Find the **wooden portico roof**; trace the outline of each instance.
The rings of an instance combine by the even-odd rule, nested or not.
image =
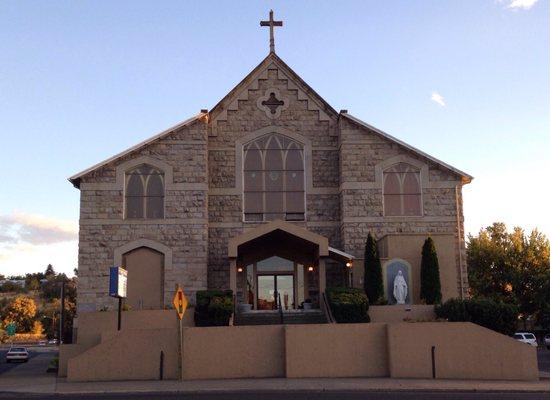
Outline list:
[[[328,238],[310,231],[294,224],[281,220],[276,220],[258,226],[229,240],[228,255],[231,258],[243,257],[239,252],[239,248],[246,248],[248,244],[255,243],[260,244],[259,240],[263,238],[270,237],[276,240],[281,237],[272,234],[281,232],[294,237],[300,243],[304,244],[304,249],[313,245],[317,248],[319,257],[330,257],[345,262],[353,260],[354,256],[337,249],[328,246]],[[284,245],[284,241],[280,241],[281,245]]]
[[[293,224],[282,220],[276,220],[258,226],[237,236],[229,239],[228,256],[231,258],[237,258],[239,246],[258,238],[279,230],[310,243],[317,245],[320,257],[324,257],[329,256],[329,252],[328,239],[325,237]]]

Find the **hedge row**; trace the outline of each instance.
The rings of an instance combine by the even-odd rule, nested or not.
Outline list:
[[[233,294],[231,290],[203,290],[196,293],[196,305],[194,315],[195,324],[197,327],[214,326],[225,326],[229,325],[230,318],[234,310],[233,299]]]
[[[450,299],[444,303],[435,307],[435,312],[438,318],[444,318],[451,322],[471,322],[507,335],[513,334],[517,327],[517,322],[519,311],[516,305],[496,301],[488,299],[470,299],[466,300],[454,299]]]
[[[370,318],[368,314],[369,303],[366,294],[362,289],[346,288],[330,288],[326,290],[328,302],[335,320],[339,323],[359,323],[370,322]]]

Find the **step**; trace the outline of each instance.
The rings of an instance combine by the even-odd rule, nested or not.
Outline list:
[[[281,323],[279,311],[275,310],[273,311],[254,311],[242,313],[236,313],[234,321],[234,325],[272,325]],[[320,310],[313,310],[303,311],[287,311],[283,312],[283,324],[316,324],[327,323],[326,315]]]

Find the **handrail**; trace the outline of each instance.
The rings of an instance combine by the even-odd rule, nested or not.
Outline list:
[[[282,306],[280,292],[277,291],[278,301],[278,305],[280,320],[280,324],[284,324],[284,319]]]
[[[237,309],[236,300],[237,302],[236,294],[233,294],[233,314],[231,315],[229,325],[231,326],[235,325],[236,316],[238,308]]]
[[[335,320],[327,297],[326,292],[323,292],[322,295],[323,307],[325,310],[325,314],[329,323],[336,323],[336,320]]]

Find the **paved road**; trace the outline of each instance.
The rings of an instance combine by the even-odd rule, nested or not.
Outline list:
[[[9,349],[4,349],[0,351],[0,375],[17,367],[22,365],[22,363],[17,362],[19,363],[14,362],[10,363],[6,363],[5,356],[8,350]],[[30,363],[32,359],[36,358],[40,353],[30,348],[26,348],[29,352],[29,363]],[[32,361],[32,362],[34,366],[34,361]]]
[[[55,400],[59,399],[66,400],[94,399],[109,400],[135,399],[142,400],[151,400],[155,399],[172,400],[251,400],[255,399],[262,400],[334,400],[447,400],[543,400],[550,399],[550,393],[479,393],[449,392],[314,392],[300,393],[278,392],[259,392],[257,393],[189,394],[170,394],[164,393],[154,394],[130,394],[108,395],[74,395],[52,396],[26,396],[18,395],[10,397],[0,397],[1,398],[22,400],[27,399]]]
[[[33,390],[38,390],[44,393],[54,393],[56,381],[54,373],[47,373],[46,371],[51,360],[56,356],[58,352],[57,348],[51,347],[28,347],[30,359],[27,363],[6,363],[5,358],[6,349],[0,350],[0,392],[5,391],[20,391],[25,388],[31,386]]]
[[[0,350],[0,376],[5,375],[3,374],[12,375],[17,374],[17,376],[31,376],[35,375],[37,376],[45,374],[50,360],[56,356],[58,352],[58,347],[27,347],[29,354],[29,361],[26,363],[16,362],[6,363],[5,356],[8,350],[4,348]]]

